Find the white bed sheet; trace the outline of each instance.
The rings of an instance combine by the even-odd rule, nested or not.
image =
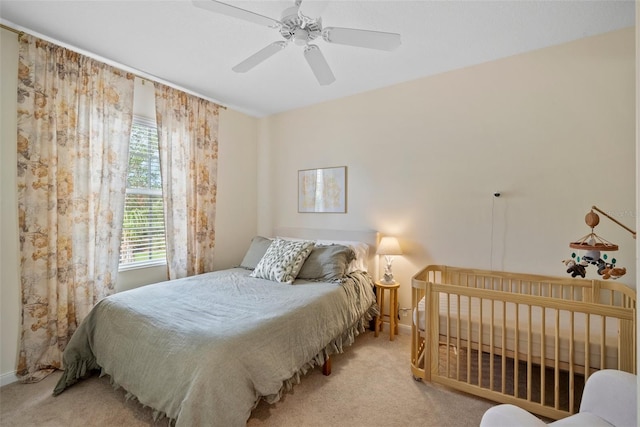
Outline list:
[[[506,341],[504,347],[510,351],[515,351],[516,335],[516,303],[506,303],[506,315],[503,302],[482,299],[482,322],[480,322],[480,298],[471,298],[471,307],[469,307],[469,297],[463,296],[451,295],[447,302],[447,294],[440,293],[439,310],[439,333],[446,336],[447,326],[447,306],[450,314],[449,330],[450,344],[455,344],[458,336],[458,305],[460,312],[460,322],[459,335],[461,340],[466,340],[468,336],[469,324],[471,325],[471,340],[475,343],[479,342],[481,323],[482,325],[482,345],[491,344],[491,306],[494,306],[493,317],[494,321],[493,336],[494,349],[503,349],[502,336],[502,319],[506,317]],[[603,316],[587,315],[575,312],[574,316],[574,363],[580,366],[585,366],[585,333],[589,327],[589,365],[593,368],[601,368],[601,343]],[[614,318],[605,318],[604,367],[617,369],[618,328],[618,320]],[[559,360],[568,364],[570,348],[570,325],[571,311],[559,310],[559,331],[558,338]],[[531,307],[531,356],[539,358],[542,353],[541,342],[542,318],[542,307]],[[549,359],[555,359],[555,351],[556,309],[545,308],[545,356]],[[529,312],[527,305],[518,304],[518,353],[528,354]],[[425,327],[425,298],[423,297],[419,302],[413,313],[413,321],[423,332]]]

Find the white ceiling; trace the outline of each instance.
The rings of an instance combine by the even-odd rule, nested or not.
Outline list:
[[[281,37],[277,30],[196,8],[189,0],[59,1],[0,0],[0,21],[7,25],[34,32],[38,36],[71,46],[138,71],[141,75],[155,77],[253,116],[261,117],[402,82],[634,25],[635,9],[634,0],[512,0],[490,1],[425,0],[419,1],[336,0],[328,2],[322,16],[324,26],[347,27],[401,33],[402,44],[397,50],[389,52],[339,45],[316,39],[337,80],[330,86],[319,86],[303,57],[301,48],[293,44],[245,74],[237,74],[230,69],[242,60]],[[235,6],[277,19],[284,9],[293,5],[293,1],[229,1]]]

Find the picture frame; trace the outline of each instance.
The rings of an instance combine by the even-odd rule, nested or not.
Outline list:
[[[347,213],[346,199],[347,187],[346,188],[347,169],[346,166],[332,167],[298,170],[298,213]]]

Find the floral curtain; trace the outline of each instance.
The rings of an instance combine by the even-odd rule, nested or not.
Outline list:
[[[118,259],[125,194],[129,135],[132,119],[134,76],[79,54],[25,34],[19,42],[18,99],[18,197],[22,295],[22,335],[17,372],[22,382],[33,382],[43,378],[55,368],[61,368],[61,355],[68,341],[79,324],[96,302],[113,292],[118,268]]]
[[[173,279],[213,271],[213,252],[215,244],[215,223],[217,188],[218,128],[219,106],[213,103],[166,86],[155,83],[156,113],[160,151],[160,162],[164,200],[169,278]]]

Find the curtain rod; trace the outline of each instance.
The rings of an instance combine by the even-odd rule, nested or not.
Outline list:
[[[69,49],[107,64],[131,73],[137,77],[148,81],[157,82],[173,88],[198,97],[214,103],[220,108],[226,110],[227,106],[221,104],[217,101],[211,98],[202,95],[169,82],[147,73],[142,72],[131,67],[126,66],[91,53],[77,48],[73,46],[58,41],[49,37],[46,37],[37,33],[29,31],[29,34],[47,41]],[[27,32],[4,24],[0,22],[0,28],[1,28],[16,34],[20,37]]]
[[[23,35],[24,33],[24,32],[0,23],[0,28],[1,28],[14,33],[18,35],[19,37]]]

